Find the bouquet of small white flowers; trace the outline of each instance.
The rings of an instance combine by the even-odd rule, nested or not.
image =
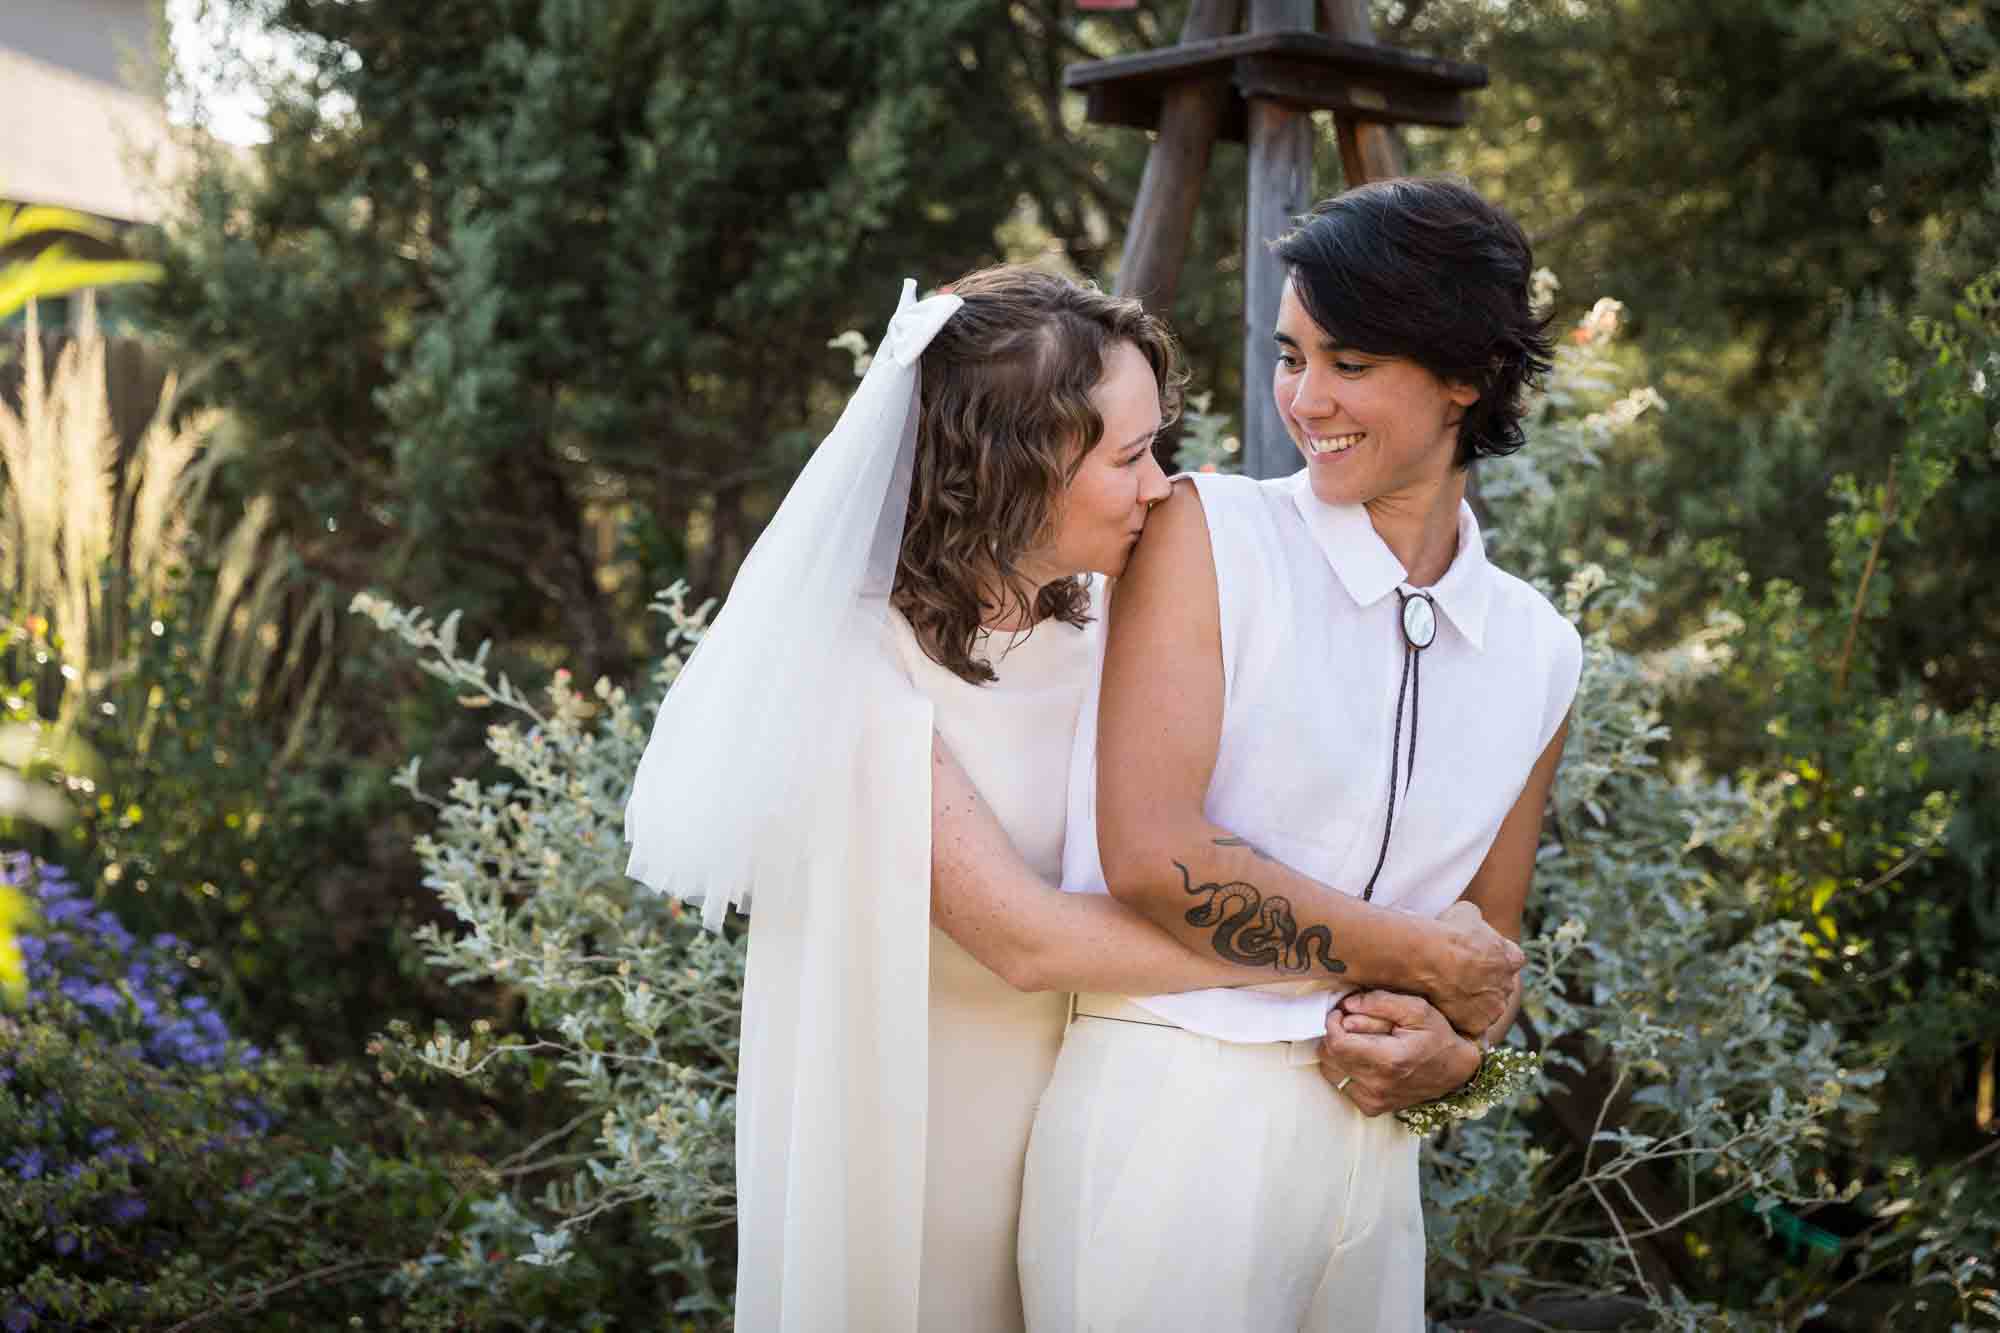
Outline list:
[[[1413,1132],[1427,1136],[1458,1120],[1482,1118],[1491,1108],[1512,1099],[1531,1086],[1540,1067],[1539,1053],[1519,1048],[1502,1046],[1486,1051],[1474,1076],[1460,1089],[1448,1096],[1396,1111],[1397,1119]]]

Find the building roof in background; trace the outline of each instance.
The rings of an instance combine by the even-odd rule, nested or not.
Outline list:
[[[106,84],[157,94],[161,86],[158,0],[5,0],[0,5],[0,48],[39,60]]]
[[[160,101],[17,52],[0,47],[0,86],[7,90],[5,111],[0,111],[0,199],[68,207],[120,222],[152,222],[161,216],[165,201],[153,180],[154,171],[170,177],[186,164],[186,154],[172,136]]]

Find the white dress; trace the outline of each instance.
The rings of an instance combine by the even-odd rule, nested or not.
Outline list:
[[[1016,1230],[1024,1158],[1036,1107],[1060,1049],[1068,997],[1059,993],[1023,994],[1013,989],[935,928],[931,933],[928,1127],[918,1325],[926,1333],[1021,1333],[1023,1320],[1016,1266]],[[935,729],[970,776],[1029,866],[1052,883],[1060,876],[1072,739],[1080,705],[1097,666],[1103,627],[1096,619],[1082,629],[1051,621],[1004,645],[996,635],[991,656],[999,680],[982,686],[968,683],[924,656],[906,622],[893,617],[900,659],[932,706]]]
[[[998,682],[973,686],[923,655],[906,621],[877,603],[883,650],[862,682],[865,742],[850,759],[850,815],[830,830],[807,889],[754,904],[750,918],[737,1122],[738,1254],[736,1329],[749,1333],[1020,1333],[1024,1322],[1015,1262],[1023,1161],[1036,1107],[1059,1050],[1068,997],[1017,993],[930,925],[931,736],[944,738],[1030,867],[1053,883],[1060,870],[1074,729],[1101,654],[1103,626],[1048,623],[993,650]]]

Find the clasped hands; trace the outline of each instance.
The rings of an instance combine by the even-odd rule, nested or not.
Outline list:
[[[1481,1038],[1508,1013],[1524,956],[1518,946],[1491,929],[1473,904],[1460,901],[1438,918],[1446,944],[1443,957],[1450,963],[1428,997],[1373,988],[1350,992],[1329,1012],[1320,1050],[1321,1073],[1365,1114],[1372,1117],[1447,1096],[1465,1084],[1478,1069],[1482,1053]]]

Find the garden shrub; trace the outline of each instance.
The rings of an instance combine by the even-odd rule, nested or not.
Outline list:
[[[502,711],[487,733],[498,779],[455,778],[443,799],[422,791],[420,759],[412,759],[399,782],[436,810],[436,828],[417,842],[427,885],[458,924],[418,931],[426,957],[455,984],[500,983],[520,1002],[515,1024],[397,1028],[384,1054],[393,1067],[431,1068],[484,1085],[504,1071],[564,1087],[580,1109],[571,1124],[537,1144],[523,1167],[541,1170],[543,1187],[493,1200],[535,1223],[530,1265],[569,1264],[588,1232],[627,1204],[637,1208],[657,1248],[657,1271],[669,1280],[661,1305],[689,1318],[720,1320],[733,1290],[731,1235],[737,1021],[743,977],[742,937],[703,932],[698,915],[626,878],[622,808],[663,692],[702,625],[675,594],[655,607],[669,622],[668,653],[644,690],[635,696],[603,679],[583,693],[558,669],[539,704],[487,666],[488,644],[467,655],[458,646],[456,612],[440,623],[363,594],[353,607],[420,653],[425,670],[457,688],[466,707]],[[568,1163],[568,1170],[553,1176],[543,1163]]]
[[[508,1262],[534,1253],[533,1228],[496,1185],[522,1176],[505,1123],[418,1105],[350,1068],[311,1066],[292,1048],[261,1052],[232,1035],[177,938],[138,938],[57,867],[10,852],[3,876],[37,906],[40,924],[21,936],[29,989],[22,1012],[0,1017],[0,1330],[169,1327],[187,1319],[220,1319],[227,1328],[340,1327],[357,1317],[373,1328],[593,1329],[649,1322],[654,1309],[644,1243],[596,1244],[571,1264],[548,1268]]]
[[[1991,1165],[1965,1177],[1950,1151],[1892,1158],[1867,1146],[1893,1124],[1926,1125],[1937,1149],[1936,1114],[1908,1107],[1920,1084],[1898,1050],[1945,1045],[1962,1061],[1995,989],[1990,970],[1930,971],[1895,937],[1846,936],[1822,916],[1832,896],[1782,888],[1830,881],[1803,870],[1826,850],[1848,849],[1839,892],[1876,891],[1944,841],[1954,797],[1907,763],[1899,785],[1881,765],[1842,764],[1841,791],[1855,804],[1834,812],[1789,798],[1801,780],[1787,754],[1900,756],[1946,729],[1976,750],[1979,725],[1925,723],[1925,707],[1854,675],[1838,705],[1842,631],[1848,624],[1882,492],[1843,504],[1859,536],[1835,535],[1845,572],[1843,603],[1819,613],[1782,587],[1720,598],[1694,633],[1639,657],[1621,646],[1657,633],[1647,567],[1593,524],[1622,475],[1608,465],[1665,405],[1613,354],[1618,308],[1601,302],[1566,344],[1522,455],[1481,470],[1495,518],[1488,541],[1503,564],[1540,582],[1586,631],[1586,663],[1529,916],[1534,967],[1526,1024],[1552,1052],[1546,1096],[1449,1136],[1426,1159],[1434,1298],[1464,1307],[1527,1304],[1550,1293],[1635,1292],[1657,1328],[1762,1327],[1997,1328]],[[1933,390],[1955,401],[1913,409],[1890,466],[1906,475],[1905,501],[1945,483],[1949,463],[1993,428],[1990,389],[1962,340],[1933,354]],[[1673,702],[1732,678],[1746,689],[1725,714],[1771,748],[1732,781],[1673,748],[1661,714]],[[1896,963],[1955,996],[1953,1021],[1912,1009],[1887,1024],[1867,971]],[[1906,790],[1898,817],[1863,817],[1864,783]],[[1966,395],[1990,394],[1983,422]]]
[[[133,931],[176,933],[207,972],[230,1019],[268,1039],[291,1032],[323,1055],[356,1054],[385,1013],[414,1013],[438,1004],[438,991],[396,946],[414,872],[387,767],[340,750],[324,705],[338,654],[328,585],[306,574],[265,499],[229,496],[214,483],[237,448],[222,414],[184,410],[170,377],[135,444],[122,450],[113,434],[104,378],[108,349],[86,301],[81,328],[49,359],[30,313],[18,406],[0,407],[0,752],[0,828],[98,886]],[[22,822],[67,826],[60,835]]]
[[[198,566],[170,583],[149,601],[150,620],[136,625],[119,652],[124,687],[104,692],[116,711],[89,710],[73,729],[93,758],[78,815],[56,853],[104,889],[136,931],[174,931],[194,950],[232,1020],[268,1039],[292,1034],[323,1058],[356,1056],[383,1012],[408,1011],[433,997],[398,959],[395,931],[403,923],[394,898],[366,883],[389,868],[371,862],[399,830],[388,770],[313,740],[293,746],[244,683],[202,654],[203,606],[216,594],[214,569]]]
[[[0,1299],[4,1327],[69,1326],[126,1311],[150,1268],[182,1250],[181,1228],[213,1224],[219,1201],[257,1166],[256,1144],[271,1127],[271,1079],[259,1050],[233,1039],[213,1004],[192,985],[181,942],[168,935],[140,940],[56,868],[10,852],[3,878],[32,901],[40,922],[20,938],[27,983],[24,1012],[0,1019],[7,1036],[0,1048],[0,1171],[9,1179],[0,1194],[0,1272],[11,1295]]]

